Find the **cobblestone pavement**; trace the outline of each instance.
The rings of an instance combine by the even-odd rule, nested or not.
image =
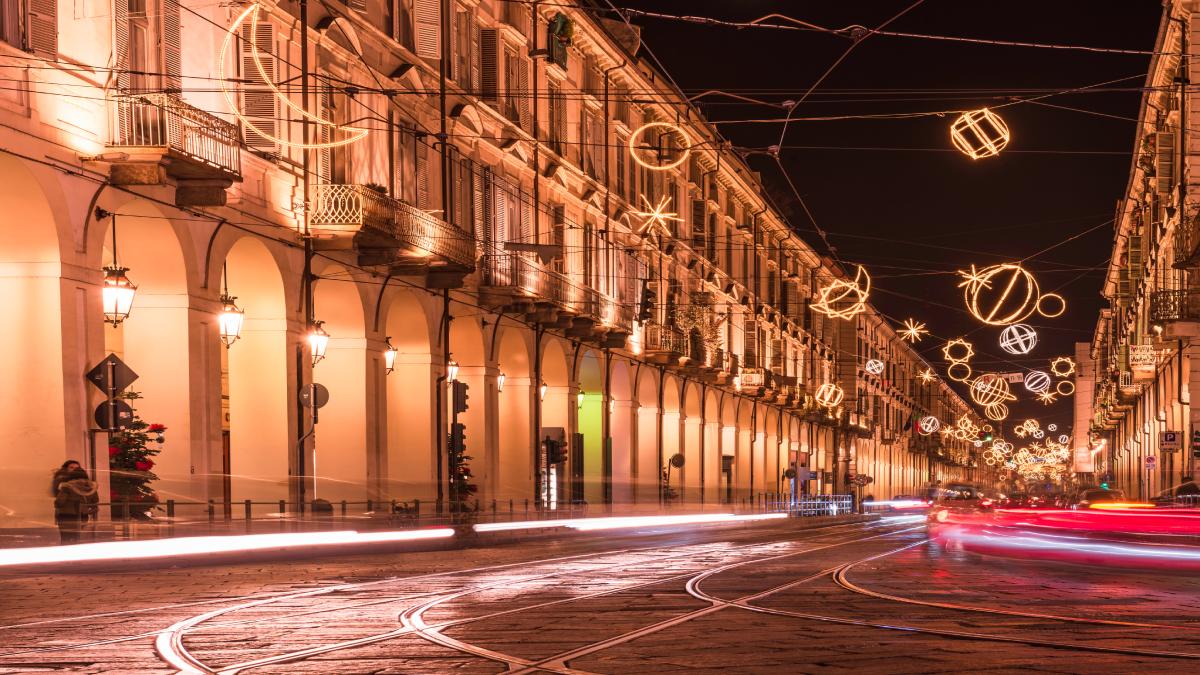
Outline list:
[[[924,525],[909,519],[801,530],[788,523],[628,535],[592,535],[465,550],[181,568],[165,567],[96,575],[23,576],[0,579],[0,673],[63,672],[106,673],[196,672],[247,673],[454,673],[873,672],[906,673],[1005,671],[1126,673],[1194,669],[1200,661],[1200,579],[1189,576],[1116,571],[985,558],[927,543]]]

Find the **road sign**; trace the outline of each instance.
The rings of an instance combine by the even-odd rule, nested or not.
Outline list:
[[[1157,463],[1157,459],[1155,455],[1150,455],[1145,457],[1145,466],[1147,470],[1155,470]]]
[[[114,394],[119,393],[135,381],[139,377],[133,370],[114,354],[110,354],[86,374],[86,379],[97,387],[103,394],[108,395],[111,387]],[[112,379],[110,383],[110,370]]]
[[[1011,372],[1009,373],[1002,373],[998,376],[1010,383],[1024,383],[1025,374],[1020,372]]]
[[[303,388],[300,394],[300,402],[305,407],[314,407],[315,401],[315,408],[320,408],[327,404],[329,397],[329,391],[325,386],[318,383],[314,383],[309,386]]]
[[[1160,450],[1165,451],[1177,451],[1180,447],[1180,432],[1176,431],[1162,431],[1160,434]]]
[[[117,399],[112,401],[104,401],[95,409],[94,418],[98,429],[110,431],[126,427],[133,420],[133,410],[125,401]]]

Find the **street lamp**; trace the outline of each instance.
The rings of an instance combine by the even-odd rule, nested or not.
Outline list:
[[[577,407],[581,409],[583,406],[585,399],[585,393],[581,388],[577,395]]]
[[[218,318],[220,337],[227,347],[231,347],[234,342],[239,339],[244,322],[244,311],[236,306],[236,297],[229,295],[227,279],[227,265],[223,270],[223,290],[220,300],[222,308]]]
[[[497,374],[497,389],[498,393],[502,393],[506,377],[505,373],[502,371]]]
[[[129,279],[125,273],[128,269],[116,265],[114,256],[114,264],[104,268],[105,275],[102,288],[102,303],[105,320],[115,326],[119,325],[129,316],[137,287]]]
[[[106,322],[116,326],[128,318],[136,292],[137,286],[133,284],[125,274],[129,270],[119,265],[117,249],[116,215],[98,208],[96,214],[98,218],[111,217],[112,262],[109,266],[103,267],[105,274],[102,286],[102,307]]]
[[[447,365],[447,380],[452,383],[456,381],[459,373],[459,366],[456,361],[450,360]]]
[[[315,320],[309,333],[308,338],[312,359],[313,367],[324,358],[330,337],[328,333],[323,329],[323,321]]]
[[[390,336],[385,337],[385,346],[383,352],[385,370],[386,374],[390,374],[394,371],[396,355],[398,351],[390,342]]]
[[[545,396],[547,392],[548,388],[547,384],[543,381],[539,388],[539,396],[541,401],[544,401]]]

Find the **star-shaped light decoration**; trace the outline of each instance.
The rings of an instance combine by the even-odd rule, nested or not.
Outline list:
[[[900,331],[901,338],[910,342],[915,343],[920,341],[923,335],[929,332],[926,328],[926,324],[917,322],[913,319],[909,318],[904,321],[905,328]]]
[[[960,362],[966,362],[974,356],[973,345],[961,338],[957,338],[947,342],[943,348],[943,354],[945,359],[951,363]],[[961,350],[961,354],[957,356],[955,354],[956,347]]]
[[[931,368],[927,368],[920,372],[918,376],[923,383],[928,384],[936,381],[937,377]]]
[[[1047,405],[1054,403],[1057,399],[1056,395],[1052,390],[1048,390],[1041,393],[1037,396],[1038,400],[1042,402]]]
[[[644,219],[642,223],[635,232],[644,238],[654,235],[661,237],[670,236],[670,229],[667,221],[672,221],[682,222],[682,218],[678,217],[678,213],[667,211],[671,203],[671,197],[663,196],[656,205],[652,205],[642,194],[640,198],[647,208],[643,211],[631,211],[630,215]]]
[[[970,292],[981,288],[986,288],[990,286],[985,273],[987,268],[982,272],[976,269],[973,263],[969,272],[959,270],[958,273],[964,280],[957,287],[967,287]]]

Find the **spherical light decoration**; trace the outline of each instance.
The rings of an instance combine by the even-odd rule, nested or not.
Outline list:
[[[1070,439],[1068,435],[1063,434],[1058,437],[1058,442],[1065,445],[1065,444],[1069,443]]]
[[[930,415],[921,418],[918,423],[918,431],[924,435],[929,435],[937,432],[941,426],[940,422],[937,417]]]
[[[1009,383],[1004,379],[993,373],[986,373],[981,375],[971,383],[970,394],[973,400],[979,405],[986,407],[1017,399],[1011,394]]]
[[[984,412],[986,416],[994,421],[1003,421],[1009,414],[1009,410],[1007,406],[1002,403],[996,403],[985,407]]]
[[[965,382],[970,379],[973,371],[969,365],[964,361],[957,361],[948,366],[946,375],[949,379],[960,382]]]
[[[1053,293],[1042,294],[1034,276],[1020,265],[1012,262],[986,267],[978,271],[972,264],[970,272],[958,272],[965,280],[958,286],[964,288],[964,300],[968,310],[978,320],[988,325],[1005,326],[1019,322],[1036,313],[1048,318],[1058,317],[1065,311],[1065,301],[1060,295]]]
[[[1027,373],[1024,379],[1024,385],[1026,389],[1033,393],[1040,393],[1045,391],[1050,387],[1051,379],[1047,372],[1034,370]]]
[[[865,310],[867,299],[869,295],[871,280],[865,269],[860,265],[853,280],[836,279],[819,292],[817,300],[810,306],[813,310],[834,318],[848,320]]]
[[[630,134],[628,142],[629,151],[634,162],[649,170],[656,171],[668,170],[679,166],[687,160],[690,154],[691,146],[689,138],[682,128],[672,123],[655,121],[643,125]],[[655,143],[649,143],[643,137],[652,129],[659,132]]]
[[[972,444],[975,448],[979,448],[982,447],[983,443],[981,440],[974,440]]]
[[[1051,371],[1056,377],[1064,378],[1074,374],[1076,367],[1075,363],[1070,357],[1062,356],[1052,360],[1051,365]]]
[[[1055,386],[1055,391],[1060,396],[1071,396],[1075,391],[1075,384],[1069,380],[1060,380]]]
[[[833,408],[840,404],[844,397],[844,392],[841,387],[833,383],[825,383],[820,386],[814,394],[814,398],[818,404],[828,408]]]
[[[1018,323],[1007,326],[1001,333],[999,340],[1000,347],[1008,353],[1016,355],[1028,354],[1036,346],[1038,339],[1037,331],[1027,324]]]
[[[1044,438],[1045,434],[1044,430],[1038,429],[1032,432],[1032,436],[1035,438],[1040,439]]]
[[[863,368],[869,373],[873,375],[879,375],[884,371],[885,365],[883,362],[877,359],[869,359]]]
[[[951,124],[950,133],[953,144],[957,149],[973,159],[978,159],[998,155],[1011,139],[1010,131],[1004,122],[998,115],[986,108],[964,112]]]

